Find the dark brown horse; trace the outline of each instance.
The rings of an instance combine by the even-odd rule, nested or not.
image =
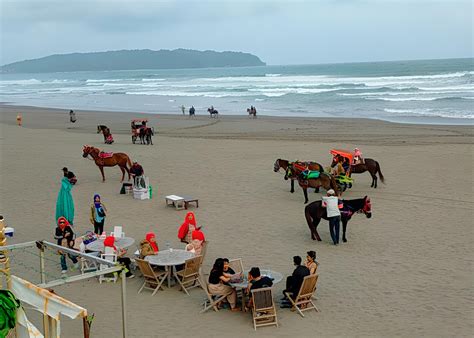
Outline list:
[[[288,166],[291,162],[287,160],[281,159],[277,159],[274,164],[274,172],[279,172],[280,169],[284,169],[285,173],[284,179],[286,180],[290,179],[291,185],[290,193],[294,193],[294,181],[297,180],[297,176],[295,176],[289,177],[288,174],[287,170]],[[314,171],[324,171],[323,167],[319,164],[315,162],[309,162],[311,161],[304,162],[300,161],[296,161],[294,162],[298,164],[298,166],[302,166],[306,168],[307,169]]]
[[[343,208],[341,211],[341,220],[343,228],[343,233],[342,238],[343,242],[347,242],[346,231],[348,222],[355,213],[364,213],[368,219],[372,217],[370,197],[369,199],[366,195],[364,198],[351,200],[343,200]],[[322,201],[315,201],[305,206],[305,217],[311,232],[311,237],[313,240],[322,241],[317,231],[317,227],[322,219],[328,220],[327,215],[326,208],[322,207]]]
[[[153,145],[152,137],[154,134],[153,128],[149,127],[142,127],[141,129],[140,127],[139,133],[140,143],[142,144]]]
[[[85,145],[83,148],[83,157],[86,158],[90,155],[95,162],[95,163],[99,168],[102,175],[103,181],[105,181],[105,177],[103,167],[112,167],[118,165],[122,172],[122,177],[121,182],[123,182],[125,176],[125,172],[129,173],[128,174],[128,178],[130,181],[130,174],[129,167],[131,167],[131,161],[128,155],[124,153],[113,153],[112,156],[105,158],[101,158],[99,154],[102,152],[96,148],[91,146]]]
[[[363,163],[355,164],[351,165],[350,170],[350,174],[356,174],[363,173],[367,171],[371,174],[372,180],[371,187],[377,188],[377,182],[378,180],[376,174],[378,173],[380,179],[384,184],[384,177],[381,171],[378,161],[374,160],[370,158],[365,158]],[[339,155],[335,155],[332,162],[330,167],[334,167],[337,163],[345,161],[343,157]]]
[[[108,138],[111,133],[110,130],[107,126],[103,125],[98,125],[97,128],[97,134],[102,133],[104,138],[104,142],[108,141],[107,140],[107,136]]]
[[[327,173],[321,172],[319,178],[314,178],[308,179],[304,178],[302,172],[298,177],[298,182],[303,191],[305,199],[305,204],[309,202],[307,191],[308,188],[314,188],[318,193],[321,186],[327,191],[333,189],[337,193],[339,193],[339,187],[333,176]]]

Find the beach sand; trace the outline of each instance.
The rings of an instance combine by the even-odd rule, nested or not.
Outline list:
[[[307,312],[304,319],[287,309],[278,309],[279,328],[263,328],[254,333],[250,314],[222,311],[199,314],[205,292],[194,288],[188,296],[174,288],[158,292],[153,298],[147,290],[137,295],[141,277],[127,281],[128,337],[189,336],[284,336],[305,337],[324,336],[472,336],[474,312],[473,301],[473,149],[472,126],[408,125],[361,119],[332,119],[223,117],[217,120],[202,116],[192,119],[182,116],[76,111],[78,122],[72,125],[65,110],[1,106],[0,130],[1,160],[0,210],[9,225],[15,227],[15,236],[9,244],[41,239],[53,241],[55,204],[64,165],[74,171],[79,181],[73,192],[76,209],[75,227],[80,234],[92,228],[87,219],[93,193],[100,193],[109,211],[105,227],[110,232],[114,225],[123,225],[125,233],[139,242],[149,230],[156,232],[160,249],[168,240],[175,249],[183,247],[176,235],[185,213],[165,206],[164,195],[185,194],[199,198],[199,209],[192,208],[210,243],[203,269],[207,273],[216,257],[242,258],[245,268],[257,266],[278,271],[286,275],[292,272],[292,256],[315,250],[320,261],[317,301],[320,312]],[[318,161],[326,167],[331,162],[330,149],[359,147],[365,156],[379,160],[386,183],[373,190],[369,173],[355,175],[355,186],[343,195],[348,199],[368,196],[372,199],[373,218],[355,215],[348,225],[348,243],[331,246],[327,221],[322,221],[318,229],[323,242],[312,241],[304,216],[304,199],[300,187],[292,195],[282,173],[273,173],[273,163],[277,158]],[[95,313],[91,337],[121,336],[120,284],[101,284],[95,279],[53,288],[57,293]],[[81,155],[84,143],[109,151],[125,152],[142,164],[154,190],[153,200],[135,201],[128,195],[120,195],[120,169],[105,168],[106,182],[102,184],[98,167]],[[132,145],[130,135],[130,118],[146,116],[157,133],[153,146]],[[33,256],[12,268],[17,275],[37,278],[38,260]],[[65,319],[61,323],[64,337],[80,337],[82,322]],[[107,124],[115,137],[114,145],[104,145],[102,135],[96,134],[96,124]],[[275,286],[275,299],[279,301],[284,285],[284,280]],[[16,127],[15,118],[18,111],[23,112],[23,128]],[[59,264],[47,261],[59,276]],[[309,192],[311,202],[322,195]]]

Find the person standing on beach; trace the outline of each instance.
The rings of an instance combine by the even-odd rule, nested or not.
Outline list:
[[[186,109],[184,105],[182,105],[181,108],[182,114],[185,115],[185,111]]]
[[[59,217],[58,221],[58,225],[56,229],[54,238],[57,240],[57,245],[65,247],[71,249],[74,247],[74,233],[68,222],[65,217]],[[66,256],[70,258],[74,265],[74,267],[76,270],[79,266],[77,257],[69,253],[64,252],[59,250],[61,269],[63,274],[67,273],[67,269]]]
[[[94,233],[98,235],[102,234],[104,230],[104,224],[107,210],[105,206],[101,201],[100,195],[96,194],[94,196],[94,202],[91,206],[91,210],[90,219],[91,224],[94,225]]]
[[[73,110],[70,110],[69,114],[70,118],[70,122],[72,123],[75,123],[77,121],[75,113]]]
[[[327,191],[327,196],[322,196],[322,206],[326,208],[327,215],[329,223],[330,232],[334,245],[337,245],[339,242],[339,236],[340,222],[341,214],[339,209],[343,207],[342,203],[340,203],[338,198],[335,194],[335,192],[332,188]]]
[[[18,113],[16,118],[17,124],[17,125],[21,127],[22,125],[22,114],[20,113]]]

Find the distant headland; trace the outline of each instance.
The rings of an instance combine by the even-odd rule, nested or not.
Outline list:
[[[145,69],[169,69],[192,68],[235,67],[260,66],[267,65],[261,61],[259,57],[249,53],[227,51],[219,52],[208,50],[202,51],[183,49],[153,51],[148,49],[142,50],[126,50],[99,52],[82,53],[60,54],[52,55],[36,59],[20,61],[1,66],[0,73],[37,73],[60,72],[89,71],[132,70]]]

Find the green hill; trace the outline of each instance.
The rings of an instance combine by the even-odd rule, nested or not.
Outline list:
[[[0,68],[1,73],[33,73],[56,72],[89,71],[126,70],[149,69],[168,69],[191,68],[226,67],[265,66],[265,64],[257,56],[247,53],[224,51],[226,52],[206,51],[189,50],[183,49],[154,51],[146,49],[147,50],[127,50],[100,52],[63,54],[53,55],[37,59],[21,61],[5,65]]]

